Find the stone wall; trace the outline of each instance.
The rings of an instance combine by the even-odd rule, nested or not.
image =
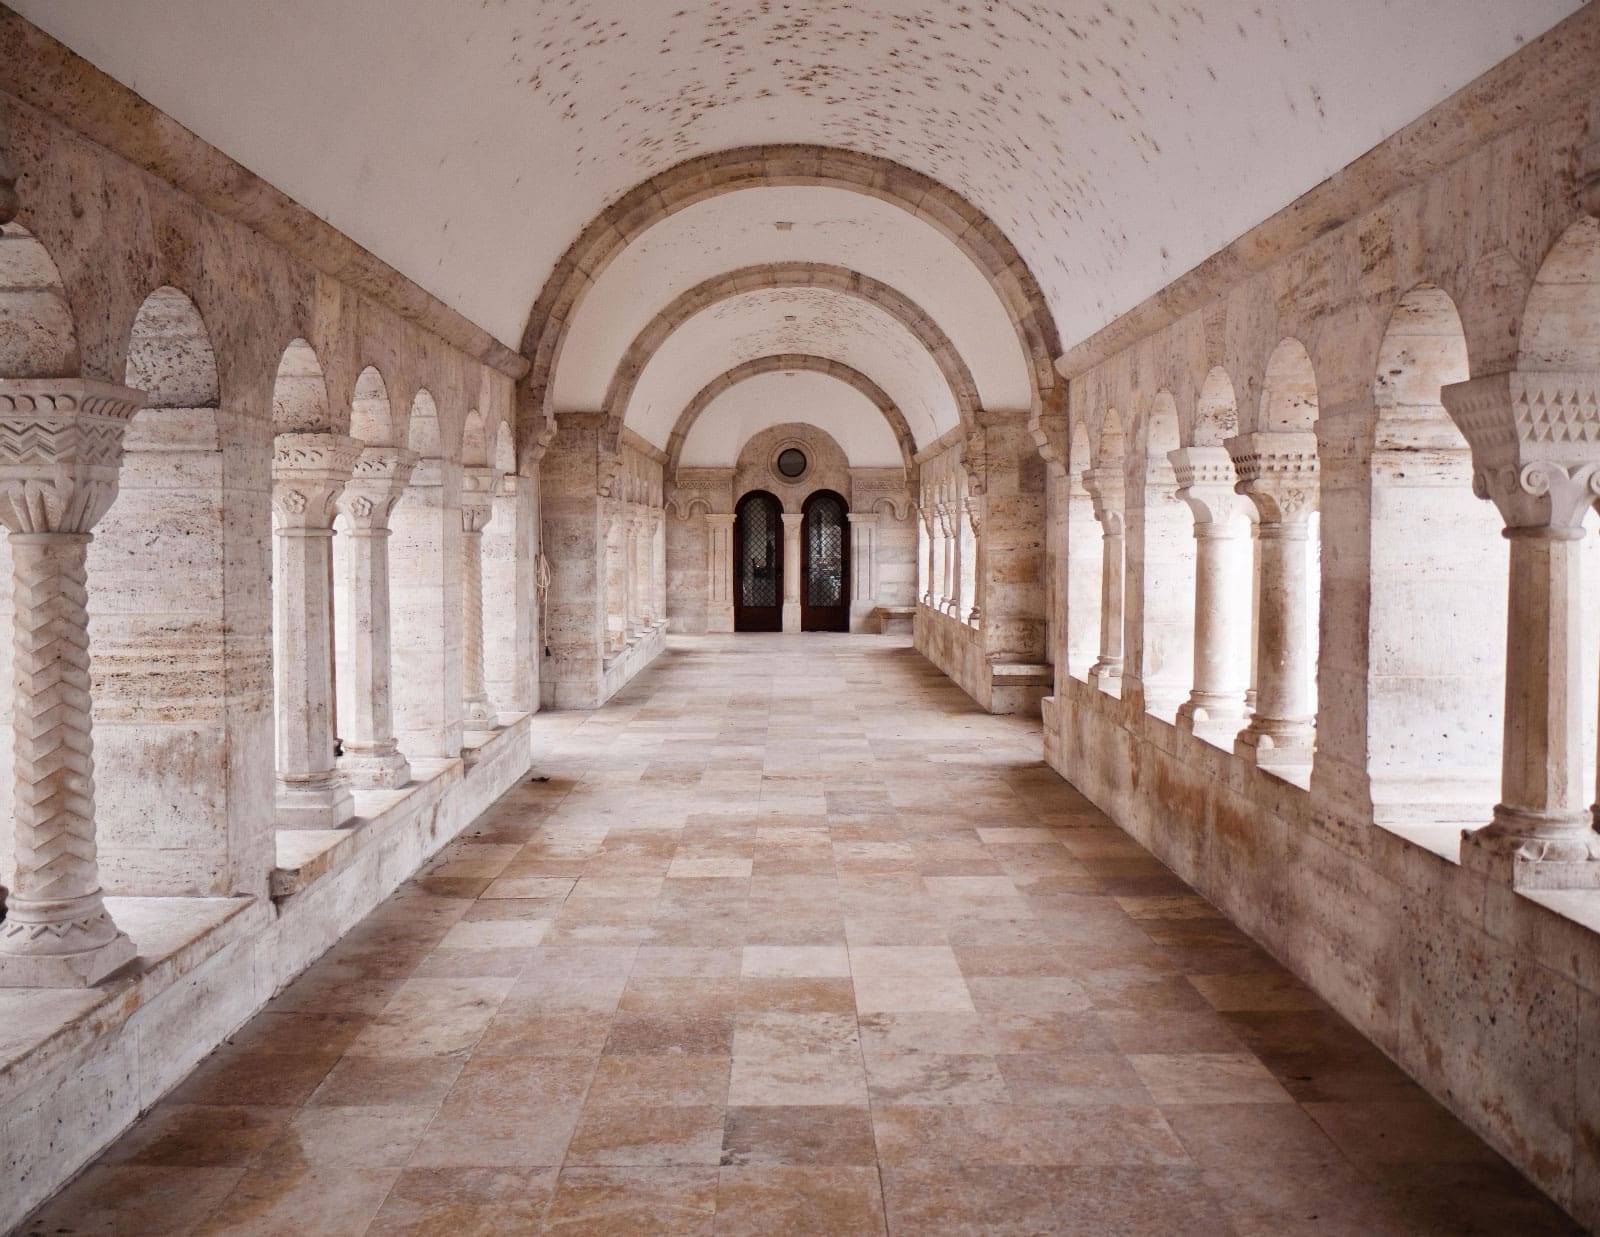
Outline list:
[[[1593,74],[1600,22],[1559,28],[1063,359],[1071,393],[1063,425],[1035,422],[1040,441],[1071,443],[1055,454],[1050,539],[1063,553],[1051,636],[1056,685],[1044,708],[1046,759],[1118,822],[1264,944],[1583,1223],[1600,1224],[1600,1068],[1590,1034],[1600,1003],[1595,849],[1588,819],[1596,752],[1579,705],[1597,674],[1592,604],[1547,573],[1578,579],[1586,492],[1562,507],[1565,478],[1589,476],[1600,385],[1600,83]],[[1551,822],[1538,847],[1517,839],[1532,816]],[[1183,553],[1179,501],[1188,505],[1194,541]]]

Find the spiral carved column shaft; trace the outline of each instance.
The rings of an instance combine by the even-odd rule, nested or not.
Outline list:
[[[462,510],[463,531],[464,695],[464,723],[468,728],[483,730],[495,726],[497,714],[487,694],[484,657],[482,534],[493,514],[493,499],[498,489],[498,479],[492,470],[473,467],[463,471]]]
[[[96,843],[86,565],[89,532],[115,499],[125,425],[140,403],[138,392],[75,380],[0,380],[0,518],[9,530],[13,559],[14,654],[13,693],[15,880],[0,929],[0,986],[81,987],[93,985],[134,958],[135,947],[108,914],[100,887]]]

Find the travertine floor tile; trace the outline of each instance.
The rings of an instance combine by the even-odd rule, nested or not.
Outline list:
[[[414,1234],[634,1233],[1187,1235],[1564,1233],[1571,1224],[1367,1041],[1041,764],[1036,721],[983,715],[927,663],[882,638],[772,637],[699,639],[693,659],[670,653],[602,711],[535,718],[536,760],[552,781],[520,785],[207,1061],[21,1231],[29,1234],[251,1232]]]

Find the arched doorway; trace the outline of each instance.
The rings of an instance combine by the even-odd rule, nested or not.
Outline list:
[[[737,505],[734,532],[734,603],[736,632],[774,632],[782,630],[783,571],[782,504],[771,494],[764,491],[752,491],[744,496]]]
[[[802,534],[802,588],[801,631],[849,631],[849,553],[848,506],[840,495],[830,490],[820,490],[805,501]]]

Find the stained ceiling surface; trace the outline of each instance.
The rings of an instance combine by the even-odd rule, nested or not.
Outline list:
[[[336,0],[8,0],[19,11],[507,343],[519,345],[533,301],[560,254],[606,204],[643,179],[691,156],[752,143],[811,142],[878,154],[920,170],[968,197],[1005,231],[1039,278],[1067,346],[1090,334],[1579,7],[1579,0],[1195,0],[806,0]],[[595,328],[612,352],[628,324],[614,312]]]

